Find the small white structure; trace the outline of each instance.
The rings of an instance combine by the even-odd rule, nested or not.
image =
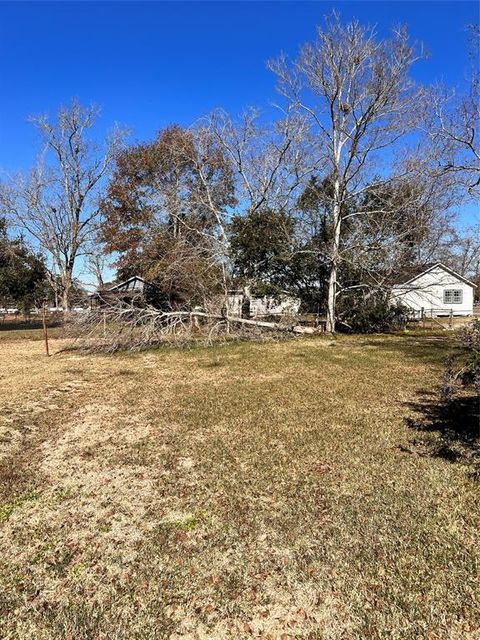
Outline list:
[[[439,262],[430,266],[401,284],[395,284],[392,289],[392,295],[393,301],[408,307],[419,317],[423,314],[435,316],[447,316],[451,314],[455,316],[466,316],[473,315],[473,305],[475,284]]]
[[[267,295],[260,297],[254,296],[243,290],[230,290],[228,293],[228,311],[231,316],[244,316],[246,313],[246,308],[248,308],[248,316],[254,318],[269,316],[294,315],[298,313],[300,306],[300,300],[284,295],[278,297]]]

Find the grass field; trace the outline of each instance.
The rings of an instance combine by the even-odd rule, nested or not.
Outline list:
[[[0,331],[0,635],[1,639],[241,639],[245,638],[459,640],[480,639],[479,570],[480,488],[472,473],[478,442],[474,428],[479,414],[456,414],[448,425],[437,411],[437,390],[445,357],[454,348],[448,336],[376,336],[304,339],[280,343],[242,344],[206,349],[151,351],[133,355],[97,356],[64,351],[46,359],[38,331]],[[52,352],[66,344],[54,338]]]

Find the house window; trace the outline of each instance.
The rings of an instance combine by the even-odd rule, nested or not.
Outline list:
[[[463,290],[459,289],[449,289],[444,291],[443,296],[443,300],[444,304],[463,304]]]

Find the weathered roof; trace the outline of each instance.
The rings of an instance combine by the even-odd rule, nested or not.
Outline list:
[[[400,280],[396,285],[403,285],[410,284],[421,276],[429,272],[438,267],[442,268],[446,272],[458,279],[475,288],[477,285],[447,266],[440,262],[436,262],[416,267],[412,267],[412,269],[404,272],[404,277],[398,279]]]
[[[134,280],[137,280],[142,282],[147,285],[151,284],[142,278],[142,277],[134,275],[135,276],[132,276],[126,280],[116,284],[108,289],[108,291],[114,291],[126,285]]]

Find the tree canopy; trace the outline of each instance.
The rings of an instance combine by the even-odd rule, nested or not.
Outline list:
[[[0,306],[5,307],[9,305],[18,305],[26,311],[42,302],[48,296],[48,285],[46,269],[42,258],[29,249],[22,238],[10,239],[7,235],[5,219],[0,218]]]

